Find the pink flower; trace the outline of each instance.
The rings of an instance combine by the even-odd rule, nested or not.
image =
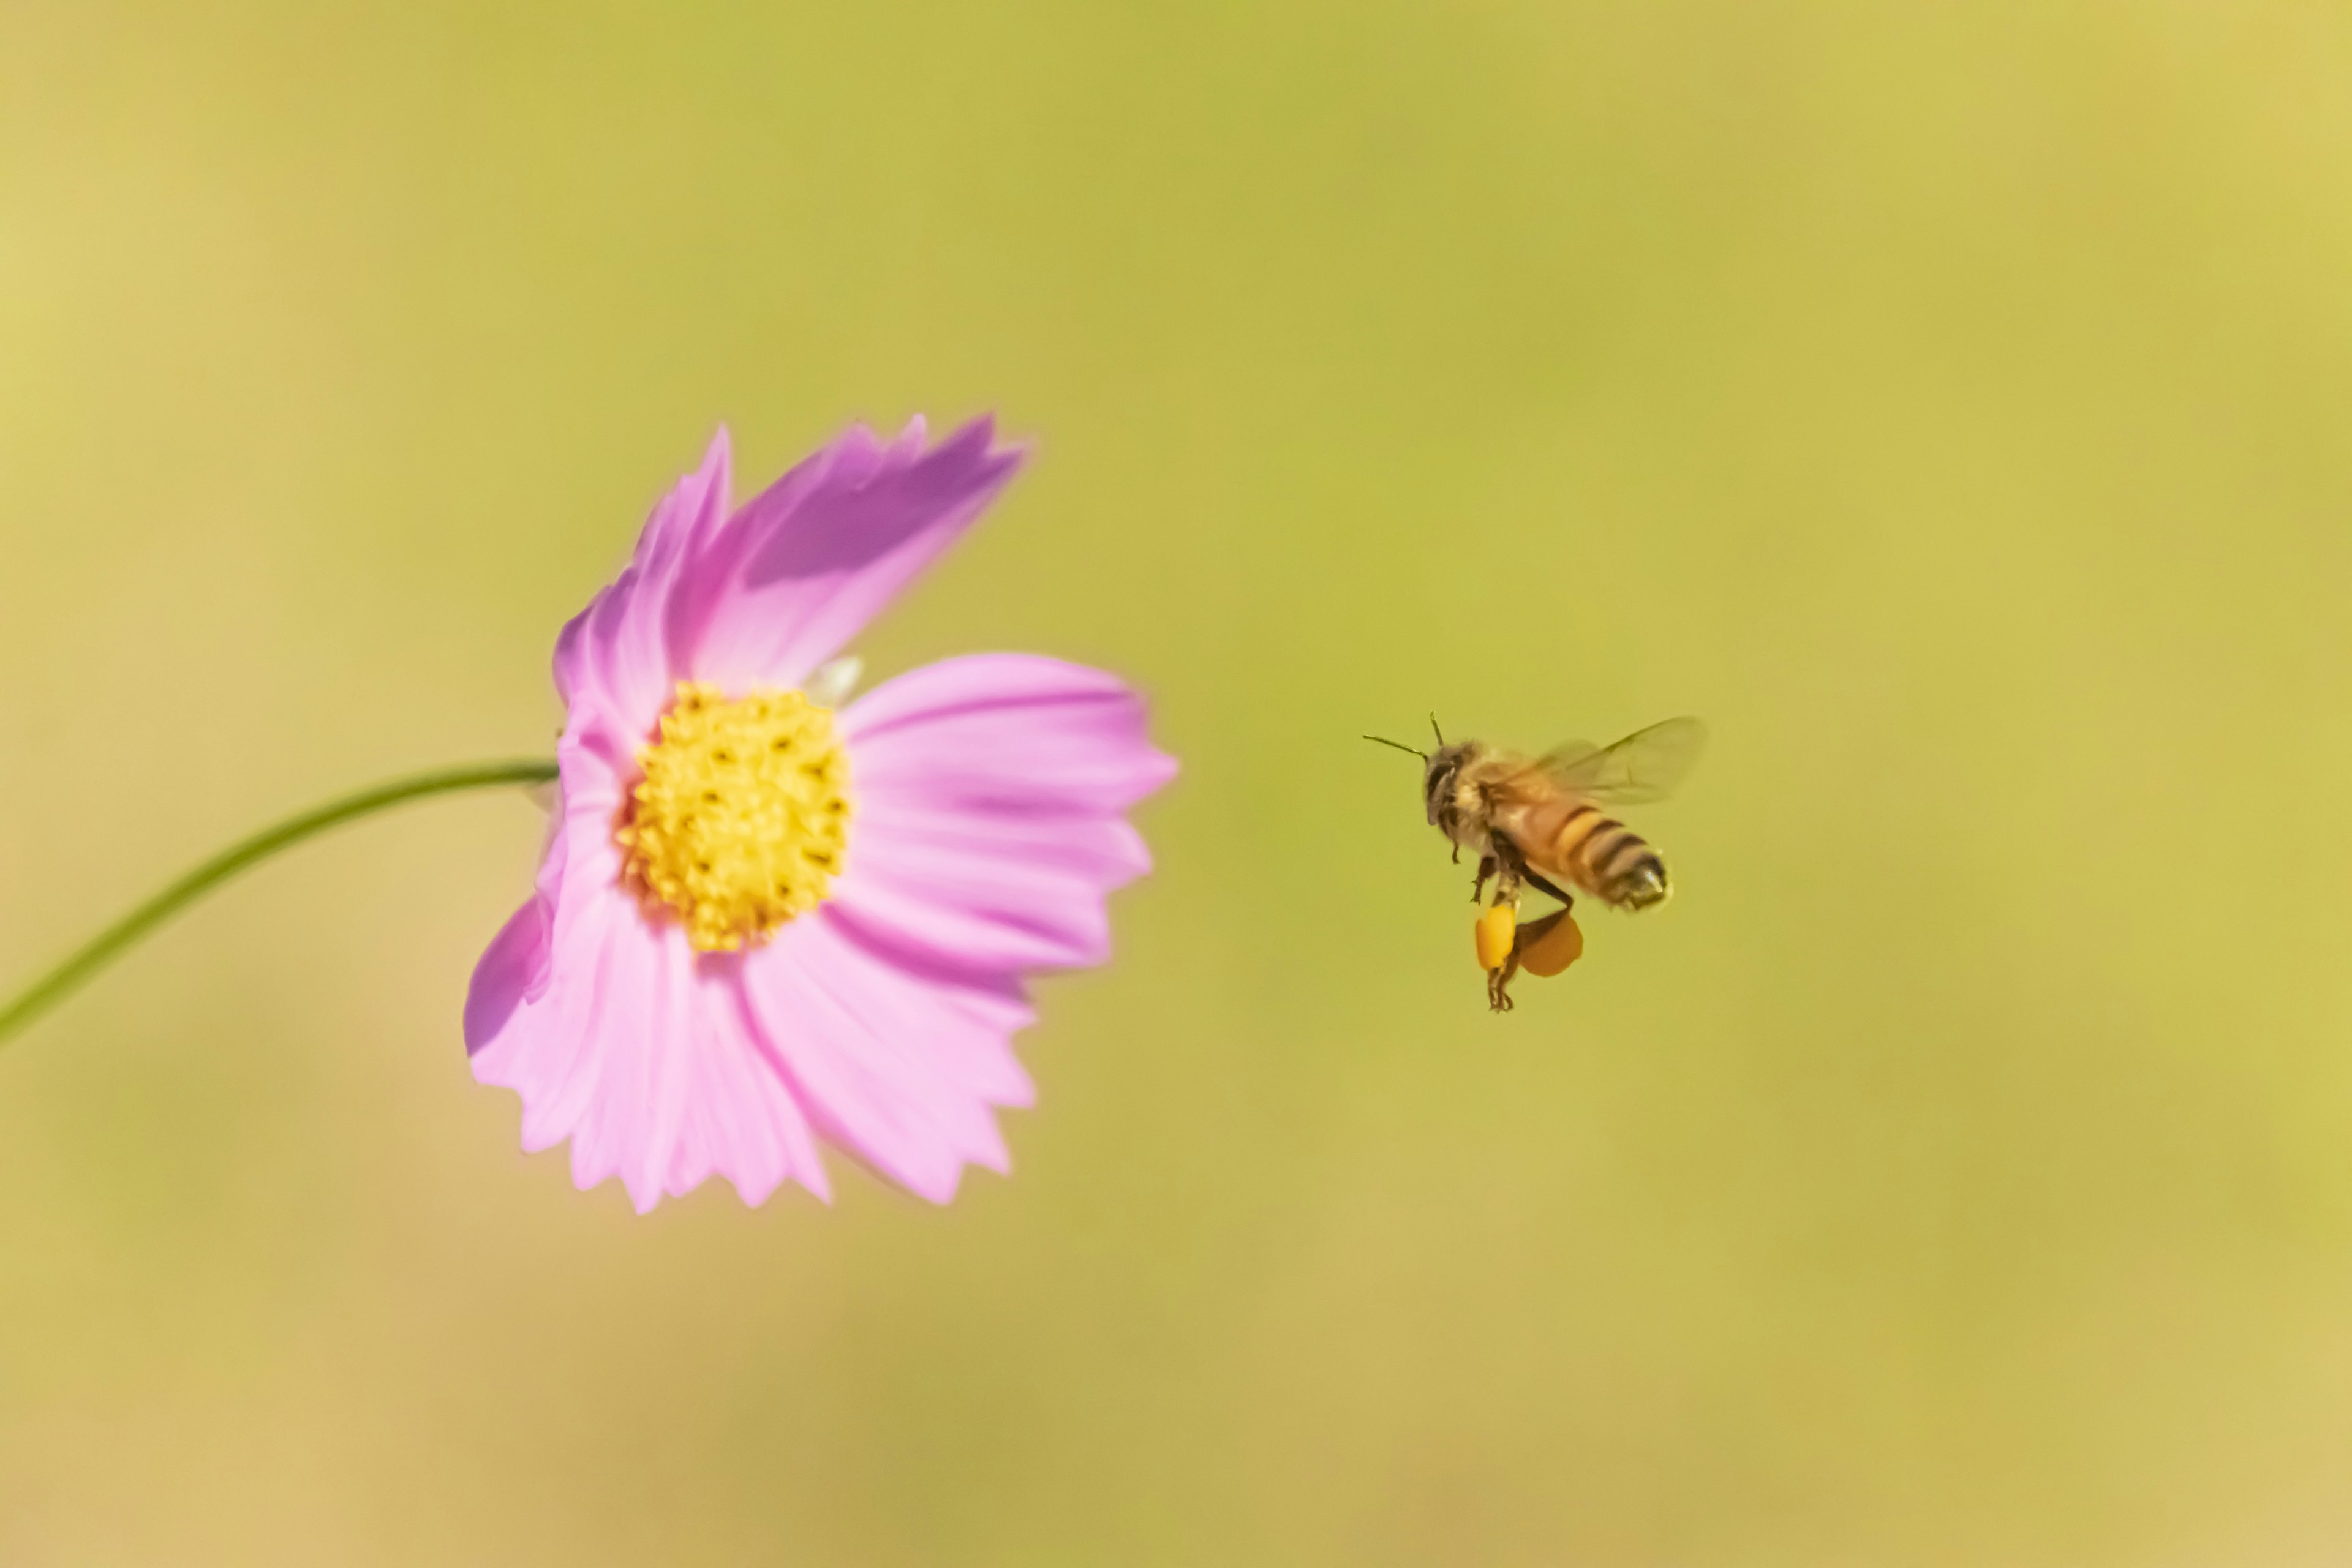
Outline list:
[[[574,1181],[583,1191],[617,1174],[639,1212],[721,1174],[753,1205],[788,1178],[829,1199],[819,1143],[833,1143],[929,1200],[949,1200],[967,1163],[1008,1169],[993,1109],[1031,1104],[1034,1090],[1009,1042],[1033,1017],[1023,978],[1034,971],[1101,963],[1109,953],[1105,895],[1150,868],[1148,849],[1122,814],[1172,776],[1175,763],[1149,744],[1142,700],[1107,673],[1040,657],[998,653],[948,659],[893,679],[835,715],[815,672],[972,522],[1020,465],[982,419],[928,449],[920,420],[887,447],[856,426],[730,515],[727,436],[652,512],[630,565],[562,633],[553,668],[569,719],[559,746],[561,796],[534,895],[499,931],[476,969],[464,1021],[477,1079],[520,1092],[526,1152],[571,1140]]]

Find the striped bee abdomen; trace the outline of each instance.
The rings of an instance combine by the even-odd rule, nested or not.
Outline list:
[[[1664,900],[1671,890],[1664,861],[1652,846],[1620,821],[1605,816],[1591,804],[1579,803],[1565,809],[1538,860],[1547,868],[1563,874],[1580,889],[1613,907],[1639,910]]]

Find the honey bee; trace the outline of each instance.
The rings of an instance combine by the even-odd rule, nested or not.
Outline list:
[[[1664,859],[1649,843],[1601,808],[1662,800],[1687,774],[1704,746],[1706,729],[1696,718],[1676,718],[1643,729],[1606,747],[1570,742],[1532,759],[1472,740],[1448,745],[1432,716],[1438,750],[1429,752],[1374,735],[1364,737],[1423,758],[1425,817],[1453,843],[1457,864],[1464,847],[1478,855],[1472,902],[1486,902],[1490,879],[1495,892],[1475,928],[1475,949],[1495,1012],[1510,1010],[1509,983],[1521,968],[1540,976],[1555,975],[1581,955],[1582,937],[1572,917],[1572,888],[1612,908],[1636,912],[1665,901],[1673,889]],[[1559,901],[1559,910],[1522,925],[1516,919],[1523,889],[1528,886]]]

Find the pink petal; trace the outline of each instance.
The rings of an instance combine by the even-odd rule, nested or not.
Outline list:
[[[542,1002],[516,1005],[491,1037],[475,1043],[474,1069],[478,1081],[516,1089],[524,1100],[523,1145],[530,1152],[571,1139],[574,1181],[584,1191],[617,1174],[642,1213],[665,1193],[682,1194],[714,1172],[727,1176],[748,1203],[762,1202],[784,1178],[796,1178],[823,1198],[830,1193],[808,1120],[744,1023],[737,979],[729,964],[697,962],[676,925],[655,925],[616,888],[581,897],[556,983]]]
[[[1176,763],[1148,742],[1148,712],[1140,697],[1114,675],[1034,654],[983,654],[942,660],[887,682],[843,711],[842,731],[852,751],[854,779],[861,802],[881,791],[940,807],[950,805],[996,816],[1057,816],[1073,811],[1115,816],[1160,787],[1175,774]]]
[[[862,427],[855,428],[750,502],[695,557],[674,599],[673,645],[698,677],[730,689],[796,687],[953,542],[1009,479],[1022,460],[1020,451],[994,447],[992,422],[983,417],[925,452],[920,422],[886,448]]]
[[[822,910],[793,923],[771,943],[745,956],[740,969],[747,1016],[821,1134],[919,1195],[942,1204],[953,1195],[966,1163],[1003,1171],[1010,1165],[982,1082],[1009,1100],[1026,1094],[1027,1081],[1003,1050],[1003,1033],[926,996],[927,987],[909,974],[856,958]]]
[[[614,963],[614,949],[629,939],[627,924],[634,915],[618,898],[584,900],[585,909],[573,912],[572,934],[546,997],[517,1012],[493,1037],[474,1043],[472,1064],[478,1081],[516,1089],[523,1099],[522,1145],[527,1152],[546,1149],[568,1138],[599,1085],[601,1058],[590,1047],[609,967]]]
[[[549,973],[549,911],[537,898],[526,901],[492,941],[474,972],[464,1010],[464,1031],[469,1055],[498,1036],[531,989],[541,984]]]
[[[539,1001],[551,980],[555,918],[560,909],[562,877],[569,859],[568,814],[560,800],[551,815],[533,897],[503,927],[478,964],[470,984],[464,1016],[464,1031],[469,1054],[499,1032],[514,1008],[524,1001]],[[593,784],[583,783],[583,796],[593,795]]]
[[[690,564],[692,542],[714,532],[729,504],[730,458],[728,435],[723,427],[717,433],[699,469],[681,480],[656,507],[641,533],[632,563],[560,635],[555,662],[557,689],[575,720],[584,703],[633,744],[649,732],[686,667],[672,657],[668,620],[671,604]]]
[[[611,754],[609,736],[595,720],[577,711],[558,746],[559,795],[553,829],[539,876],[539,901],[550,910],[551,955],[559,963],[574,949],[574,927],[598,893],[618,888],[624,859],[614,833],[628,784],[636,775],[634,755],[625,761]],[[566,888],[577,890],[577,896],[564,897]]]
[[[744,1203],[758,1205],[786,1178],[795,1176],[819,1198],[829,1201],[832,1192],[804,1112],[743,1015],[740,974],[729,974],[725,982],[730,991],[729,1006],[712,1015],[710,1037],[694,1060],[698,1081],[688,1105],[704,1124],[699,1135],[709,1142],[716,1167],[732,1182]],[[689,1190],[700,1177],[674,1171],[669,1190],[676,1194]],[[715,966],[729,966],[740,962],[731,958],[705,961]]]
[[[1034,1086],[1011,1049],[1011,1037],[1034,1021],[1034,1012],[1017,976],[948,973],[908,961],[859,931],[836,909],[826,909],[809,917],[825,929],[811,941],[812,952],[870,1002],[874,1021],[930,1072],[981,1101],[999,1107],[1025,1107],[1034,1102]]]
[[[1015,972],[1098,963],[1109,952],[1105,895],[1150,868],[1149,852],[1120,814],[1173,775],[1174,763],[1150,745],[1143,701],[1113,676],[1035,656],[988,655],[942,661],[891,681],[843,712],[856,805],[847,868],[834,890],[838,919],[870,943],[943,973]]]

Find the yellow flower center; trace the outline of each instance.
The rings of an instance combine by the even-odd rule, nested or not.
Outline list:
[[[625,878],[652,912],[676,911],[698,952],[733,950],[760,942],[822,901],[843,862],[850,813],[846,754],[834,733],[831,712],[799,691],[758,692],[730,701],[709,684],[682,680],[660,724],[660,738],[638,753],[645,778],[635,787],[614,835],[625,856]]]

